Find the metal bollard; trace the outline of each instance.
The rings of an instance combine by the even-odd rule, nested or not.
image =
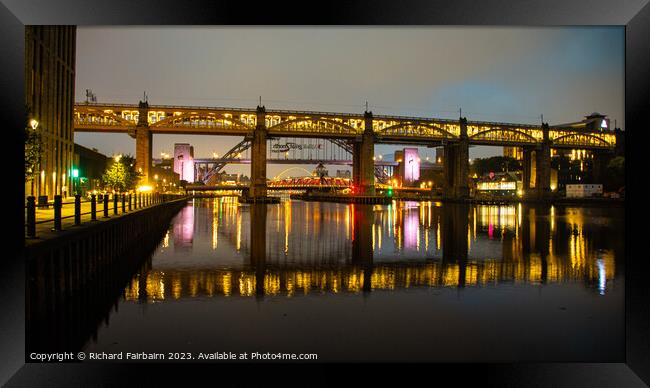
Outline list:
[[[91,196],[91,220],[96,220],[96,196],[97,195],[93,194]]]
[[[128,210],[131,211],[132,211],[132,195],[130,192],[128,195]]]
[[[118,197],[116,193],[114,193],[113,196],[113,210],[115,215],[119,214],[118,213]]]
[[[35,230],[36,214],[35,216],[36,205],[34,196],[29,196],[27,199],[27,236],[32,238],[36,236]]]
[[[62,199],[61,195],[55,195],[54,198],[54,226],[51,231],[59,231],[62,229],[61,224],[61,215],[62,203]]]
[[[108,195],[104,195],[103,197],[104,207],[103,209],[104,213],[104,218],[109,218],[109,200]]]
[[[81,195],[77,194],[73,197],[75,197],[75,204],[74,202],[75,208],[75,214],[74,221],[75,225],[80,225],[81,223]]]
[[[125,213],[126,211],[125,200],[126,202],[126,194],[122,194],[122,213]]]
[[[141,208],[142,206],[142,193],[138,194],[140,195],[135,194],[137,195],[138,204],[138,208]]]

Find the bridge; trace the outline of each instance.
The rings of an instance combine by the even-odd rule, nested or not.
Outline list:
[[[358,191],[351,180],[347,178],[325,177],[321,178],[320,177],[296,177],[267,180],[267,190],[272,191],[288,191],[297,190],[316,189],[325,190],[330,189],[335,190],[350,189],[352,194]],[[249,185],[239,184],[222,184],[212,185],[188,184],[185,188],[186,191],[217,191],[244,192],[249,193],[250,189]],[[387,190],[390,187],[394,192],[417,193],[430,193],[431,189],[412,187],[394,187],[384,184],[377,184],[375,188]]]
[[[606,156],[614,151],[620,131],[611,130],[605,116],[595,113],[578,122],[551,126],[547,122],[540,125],[477,121],[469,121],[464,116],[456,120],[434,118],[376,115],[367,111],[361,114],[287,110],[268,110],[262,105],[255,109],[241,108],[153,105],[140,101],[139,104],[76,103],[74,110],[74,130],[78,132],[94,132],[125,133],[136,139],[136,164],[144,176],[143,180],[148,183],[152,164],[152,135],[157,134],[185,134],[242,136],[244,141],[238,147],[250,147],[252,151],[250,196],[255,198],[266,196],[267,186],[266,172],[268,140],[281,137],[328,139],[350,149],[352,154],[353,181],[360,194],[375,195],[375,164],[373,160],[375,144],[407,144],[430,147],[443,146],[445,150],[444,171],[445,175],[444,192],[447,198],[460,199],[469,197],[469,145],[515,146],[524,148],[523,189],[527,197],[546,198],[550,193],[550,151],[554,148],[585,149],[597,151],[597,160],[606,160]]]
[[[353,150],[351,144],[333,139],[317,139],[309,138],[285,139],[285,143],[280,143],[280,138],[275,138],[268,141],[266,153],[272,156],[266,159],[267,164],[319,164],[349,166],[353,166]],[[243,140],[225,153],[223,157],[203,158],[193,158],[195,181],[201,181],[207,185],[216,183],[211,179],[221,172],[226,165],[233,164],[251,164],[250,152],[252,143],[248,140]],[[386,183],[392,174],[394,168],[398,166],[399,162],[378,159],[374,161],[375,167],[375,178],[377,182]]]

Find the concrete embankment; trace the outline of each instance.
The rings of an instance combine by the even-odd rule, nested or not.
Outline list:
[[[88,313],[116,298],[124,285],[145,262],[148,256],[168,231],[170,221],[187,203],[188,198],[182,198],[141,209],[103,221],[92,222],[60,232],[60,235],[26,245],[23,256],[26,261],[26,319],[28,323],[28,343],[42,350],[71,350],[79,347],[85,333],[97,325],[92,318],[99,315]],[[52,342],[53,335],[58,336],[57,342]]]

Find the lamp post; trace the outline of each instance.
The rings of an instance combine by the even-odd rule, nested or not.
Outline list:
[[[75,168],[72,171],[72,180],[73,190],[72,190],[75,194],[79,194],[78,189],[79,189],[78,180],[79,174],[79,170]]]
[[[34,167],[36,167],[37,166],[33,166],[31,171],[32,175],[31,182],[31,196],[34,196],[34,175],[33,177],[34,171]],[[34,131],[36,130],[39,124],[39,122],[35,119],[31,119],[29,124]],[[40,170],[40,160],[41,158],[40,153],[40,149],[39,152],[38,161],[37,165]],[[40,185],[39,187],[39,192],[40,190]]]

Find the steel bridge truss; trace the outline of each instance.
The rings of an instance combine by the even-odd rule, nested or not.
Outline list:
[[[145,122],[152,133],[183,134],[238,135],[250,137],[257,124],[256,110],[252,109],[179,106],[140,106],[133,104],[113,104],[77,103],[74,110],[74,131],[135,133],[138,122]],[[364,130],[365,120],[363,115],[338,113],[276,110],[268,110],[265,114],[265,126],[270,137],[306,137],[353,140],[359,138]],[[459,141],[461,136],[460,121],[431,118],[420,118],[397,116],[372,116],[371,121],[376,143],[405,143],[427,145]],[[506,123],[468,121],[467,126],[467,136],[470,144],[480,144],[500,146],[521,146],[540,145],[544,140],[541,126]],[[616,144],[615,132],[611,130],[591,130],[568,127],[550,127],[548,141],[551,147],[585,149],[613,149]],[[140,114],[147,115],[146,121],[140,119]]]
[[[349,164],[352,160],[353,146],[349,140],[339,139],[321,139],[324,143],[309,141],[311,139],[272,138],[267,143],[267,155],[272,156],[266,160],[276,162],[280,161],[290,163],[295,160],[296,164],[309,160],[311,164]],[[242,155],[251,148],[251,141],[246,139],[234,146],[221,157],[210,160],[195,161],[196,175],[198,180],[207,185],[211,178],[222,172],[226,165],[240,160],[249,161],[247,155],[242,159]],[[387,182],[390,176],[383,165],[376,165],[375,170],[375,176],[378,182],[383,183]],[[329,143],[331,147],[325,147]]]

